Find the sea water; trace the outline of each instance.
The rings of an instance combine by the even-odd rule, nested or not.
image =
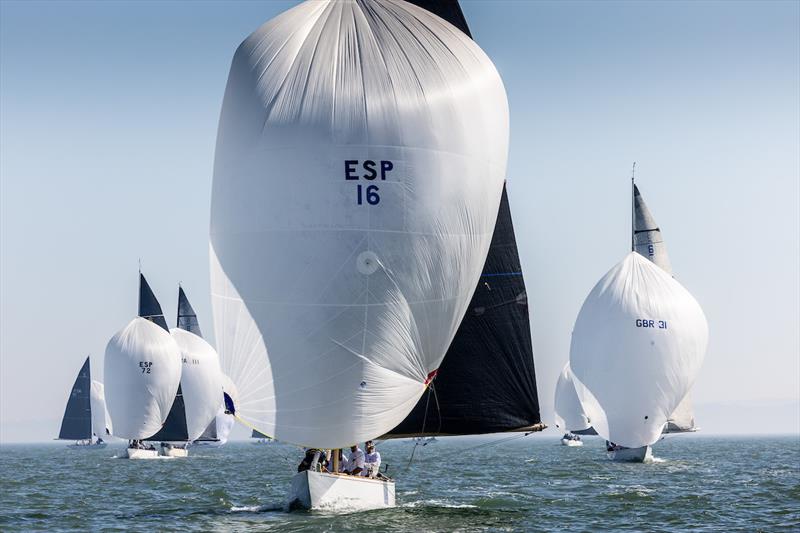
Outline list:
[[[192,448],[188,459],[126,460],[121,442],[101,450],[69,450],[64,443],[0,446],[0,531],[82,529],[116,531],[147,530],[218,531],[592,531],[611,530],[660,531],[800,531],[800,436],[729,438],[694,435],[671,435],[654,446],[655,462],[648,464],[616,464],[605,459],[603,440],[587,436],[584,448],[562,447],[554,434],[534,434],[524,437],[441,438],[424,446],[408,440],[381,442],[379,449],[397,483],[397,507],[393,509],[344,513],[284,511],[286,492],[302,453],[295,447],[279,444],[260,445],[236,441],[219,448]]]

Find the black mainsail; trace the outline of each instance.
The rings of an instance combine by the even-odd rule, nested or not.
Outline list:
[[[425,394],[405,420],[385,436],[392,437],[427,435],[460,435],[515,431],[538,431],[545,427],[541,424],[526,292],[505,184],[493,236],[481,277],[466,313],[432,385],[433,391]],[[433,12],[472,37],[458,0],[409,0],[414,4]]]
[[[84,440],[91,439],[92,435],[91,409],[90,392],[91,386],[90,359],[87,355],[86,360],[80,370],[72,387],[65,410],[58,438],[65,440]]]
[[[179,384],[175,399],[165,422],[161,429],[154,435],[144,440],[155,441],[188,441],[188,431],[185,412],[185,407],[180,384]],[[168,332],[169,330],[161,306],[142,273],[140,271],[140,283],[138,316],[154,322]]]
[[[177,327],[190,332],[202,338],[203,337],[196,314],[187,297],[183,289],[179,286],[178,308],[177,317]]]

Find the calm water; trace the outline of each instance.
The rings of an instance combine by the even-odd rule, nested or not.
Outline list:
[[[454,531],[609,530],[800,531],[800,437],[785,437],[748,439],[674,435],[656,445],[654,464],[618,464],[605,461],[601,440],[589,437],[584,448],[562,448],[553,436],[533,435],[498,445],[478,446],[504,437],[445,439],[417,448],[413,464],[405,470],[414,443],[405,440],[380,444],[383,459],[397,478],[397,509],[339,514],[283,512],[284,496],[300,454],[289,446],[231,443],[221,449],[195,449],[191,458],[133,461],[113,457],[124,452],[122,444],[95,451],[71,451],[59,445],[3,446],[0,450],[0,527],[1,531],[89,529],[118,530],[180,529],[202,531],[376,531]]]

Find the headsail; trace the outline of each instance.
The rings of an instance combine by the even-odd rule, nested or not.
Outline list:
[[[574,434],[596,434],[592,428],[590,420],[584,411],[577,393],[570,368],[569,363],[567,363],[562,370],[556,385],[554,406],[555,414],[555,424],[561,431],[570,432]]]
[[[233,378],[241,396],[236,414],[267,435],[298,444],[334,449],[381,435],[402,421],[420,398],[456,333],[484,264],[498,212],[505,174],[508,133],[507,101],[500,77],[486,55],[462,32],[427,11],[406,2],[361,0],[352,2],[304,2],[264,25],[240,45],[232,64],[221,115],[216,152],[211,215],[212,298],[218,342],[226,373]]]
[[[162,309],[147,281],[140,271],[139,299],[138,316],[153,322],[164,329],[165,331],[169,331]]]
[[[173,404],[165,421],[161,429],[156,433],[143,440],[156,441],[166,441],[181,442],[191,440],[189,436],[187,425],[186,410],[182,389],[182,385],[179,383]]]
[[[268,439],[270,438],[266,435],[265,435],[257,430],[253,429],[251,433],[251,438],[262,439]]]
[[[469,306],[432,385],[435,390],[423,396],[406,419],[386,436],[397,437],[417,435],[462,435],[512,431],[531,431],[541,429],[539,408],[530,328],[528,303],[505,186],[486,263]]]
[[[708,338],[708,326],[700,306],[686,289],[662,270],[636,252],[632,252],[608,272],[595,286],[586,299],[577,317],[572,336],[570,363],[581,404],[599,435],[622,446],[636,448],[649,445],[657,441],[669,417],[690,389],[704,357]]]
[[[695,432],[699,429],[695,424],[693,409],[692,394],[693,393],[689,392],[669,417],[664,433],[676,433]]]
[[[90,359],[88,355],[72,387],[65,410],[58,439],[79,440],[90,439],[92,435],[92,417],[90,397],[91,380],[90,369]]]
[[[105,401],[104,386],[100,381],[91,380],[91,393],[90,398],[91,402],[92,422],[92,432],[99,438],[105,438],[112,434],[112,426],[107,411]]]

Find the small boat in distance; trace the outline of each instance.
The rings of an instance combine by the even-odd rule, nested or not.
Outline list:
[[[565,432],[560,441],[562,445],[572,447],[584,446],[580,435],[597,435],[592,427],[589,419],[584,412],[577,394],[568,362],[561,371],[556,387],[554,404],[555,418],[555,426]]]
[[[255,429],[253,429],[251,435],[251,443],[257,445],[270,444],[275,441],[268,436],[262,433]]]
[[[105,447],[106,443],[103,439],[111,434],[107,420],[102,383],[91,380],[90,359],[88,355],[72,387],[63,416],[58,439],[76,441],[67,447],[73,449],[100,449]],[[96,440],[92,441],[95,435]]]

